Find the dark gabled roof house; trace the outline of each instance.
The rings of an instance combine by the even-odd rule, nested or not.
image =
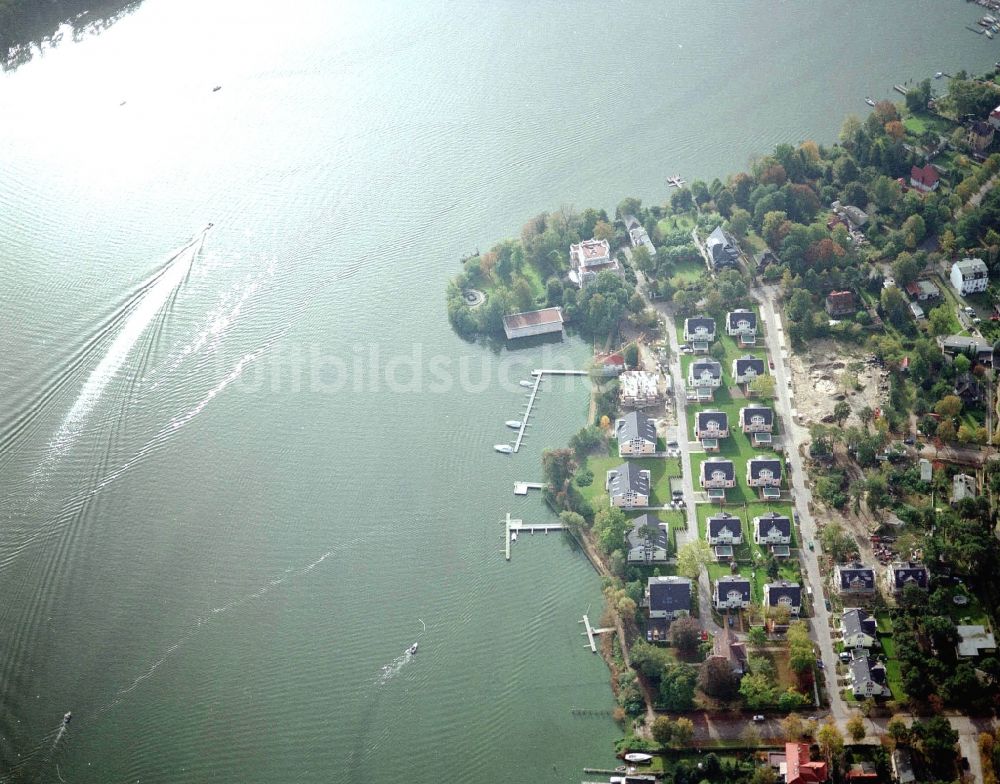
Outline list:
[[[669,553],[669,534],[667,524],[662,522],[653,514],[646,513],[641,515],[633,520],[633,528],[627,532],[626,537],[628,548],[628,560],[632,562],[642,562],[665,561]]]
[[[742,523],[740,519],[727,513],[722,514],[710,516],[707,521],[707,535],[709,539],[714,540],[727,535],[734,539],[742,539]]]
[[[738,249],[720,225],[710,234],[705,243],[707,251],[713,267],[717,268],[738,265],[739,257]]]
[[[841,619],[841,627],[843,636],[853,638],[860,635],[866,635],[874,640],[877,634],[877,622],[875,617],[863,609],[857,608],[844,609]]]
[[[717,458],[709,458],[702,462],[700,472],[702,480],[734,482],[735,478],[735,469],[732,460]]]
[[[686,578],[674,576],[648,577],[647,586],[649,608],[651,617],[676,617],[680,614],[686,614],[690,611],[691,601],[691,581]]]
[[[885,665],[879,661],[875,661],[865,655],[850,661],[850,675],[853,693],[856,698],[870,697],[886,697],[892,695],[888,686]]]
[[[733,607],[739,604],[748,604],[751,600],[751,583],[749,578],[740,575],[720,576],[715,584],[714,598],[716,607],[720,609],[727,606]]]
[[[770,407],[761,405],[750,405],[740,408],[740,424],[743,429],[762,429],[769,430],[773,427],[774,413]]]
[[[827,297],[825,303],[825,308],[828,314],[833,317],[847,315],[855,313],[857,309],[855,304],[854,293],[848,290],[831,292]]]
[[[802,589],[800,585],[786,580],[770,583],[764,585],[764,604],[769,607],[788,606],[793,614],[798,614],[801,607]]]
[[[753,457],[747,463],[747,481],[749,485],[763,481],[776,481],[780,482],[782,475],[782,468],[781,461],[776,458]]]
[[[839,565],[835,568],[836,580],[835,584],[841,592],[854,593],[873,593],[875,589],[875,573],[873,568],[858,564],[853,566]]]
[[[724,433],[729,431],[728,415],[725,412],[713,410],[697,411],[696,418],[696,429],[698,433],[705,431],[710,431]]]
[[[750,310],[742,308],[727,312],[727,329],[730,334],[739,334],[745,332],[756,332],[757,326],[757,318],[756,313]]]
[[[619,443],[630,442],[637,439],[655,444],[657,440],[655,422],[640,411],[635,411],[627,414],[621,419],[616,422],[616,433]]]
[[[745,356],[737,358],[733,361],[733,375],[735,379],[742,379],[751,371],[758,376],[766,373],[764,359],[752,356]]]
[[[789,517],[771,511],[767,515],[758,516],[753,519],[755,539],[758,543],[768,542],[779,537],[787,541],[791,536],[792,523]]]
[[[890,586],[894,593],[901,593],[909,583],[923,589],[927,589],[929,584],[929,572],[927,567],[920,564],[900,562],[891,564],[889,568]]]

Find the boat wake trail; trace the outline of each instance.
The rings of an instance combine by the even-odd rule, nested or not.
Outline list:
[[[399,674],[402,669],[415,657],[408,648],[404,653],[394,659],[388,664],[384,665],[381,669],[376,679],[376,686],[380,687],[385,685]]]
[[[96,718],[106,713],[121,703],[125,698],[153,676],[157,670],[197,634],[222,615],[238,609],[263,597],[285,583],[308,574],[334,554],[330,550],[302,567],[286,569],[281,576],[270,579],[258,589],[242,596],[226,604],[212,608],[209,614],[196,617],[179,639],[165,650],[162,656],[150,665],[127,686],[120,689],[110,701],[96,710],[94,714]]]

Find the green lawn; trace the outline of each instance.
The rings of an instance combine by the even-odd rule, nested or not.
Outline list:
[[[886,674],[888,683],[894,700],[901,701],[907,699],[902,686],[901,670],[899,661],[896,655],[894,640],[892,634],[879,634],[879,640],[886,658]]]
[[[671,497],[670,478],[681,476],[680,458],[644,458],[628,460],[643,468],[651,471],[651,494],[650,505],[657,506],[669,503]],[[590,454],[580,470],[589,469],[595,476],[590,486],[578,487],[583,497],[592,503],[598,497],[606,494],[605,485],[607,471],[615,468],[626,461],[617,455],[617,448],[612,441],[614,454],[602,456]]]
[[[675,265],[673,274],[670,280],[671,285],[676,289],[682,288],[701,279],[703,276],[707,275],[707,269],[705,265],[702,261],[689,261]]]
[[[682,230],[689,232],[695,227],[695,220],[690,214],[682,214],[680,215],[669,215],[659,220],[658,227],[661,233],[666,234]]]

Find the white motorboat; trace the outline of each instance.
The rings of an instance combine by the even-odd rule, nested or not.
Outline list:
[[[413,654],[417,653],[418,648],[418,644],[416,641],[414,644],[410,646],[407,650],[409,654]]]
[[[498,452],[504,454],[512,454],[514,450],[512,445],[508,444],[495,444],[494,449]]]
[[[522,423],[518,420],[507,420],[505,423],[506,426],[513,429],[519,429]]]
[[[939,79],[943,77],[943,72],[939,72],[941,71],[934,73],[934,78],[937,79]]]
[[[517,539],[517,533],[518,532],[515,531],[511,532],[511,541],[516,543]]]
[[[876,103],[870,96],[866,96],[865,101],[865,103],[872,107],[873,107],[877,104]]]
[[[624,757],[625,761],[632,763],[645,764],[650,764],[653,758],[651,754],[641,753],[627,753]]]
[[[533,388],[534,386],[534,382],[526,380],[522,380],[518,382],[522,387],[529,388]]]

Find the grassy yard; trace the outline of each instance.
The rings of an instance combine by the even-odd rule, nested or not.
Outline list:
[[[670,280],[671,285],[676,289],[684,287],[699,280],[707,274],[707,269],[704,263],[700,261],[688,261],[674,266],[674,273]]]
[[[680,462],[679,458],[644,458],[628,460],[641,468],[650,470],[651,488],[650,506],[658,506],[669,503],[671,497],[670,478],[681,476]],[[593,481],[589,486],[579,487],[581,495],[593,504],[596,498],[606,494],[605,483],[607,472],[627,461],[617,456],[617,446],[612,442],[613,454],[603,456],[595,455],[589,456],[580,470],[588,469],[594,473]]]
[[[892,694],[893,699],[899,701],[905,700],[906,696],[902,686],[901,670],[899,661],[896,655],[894,639],[890,633],[885,635],[879,634],[879,640],[886,658],[886,673],[888,684]]]
[[[673,232],[682,231],[690,232],[695,226],[695,219],[689,214],[681,214],[679,215],[669,215],[661,219],[658,223],[658,228],[662,234],[668,234]]]

